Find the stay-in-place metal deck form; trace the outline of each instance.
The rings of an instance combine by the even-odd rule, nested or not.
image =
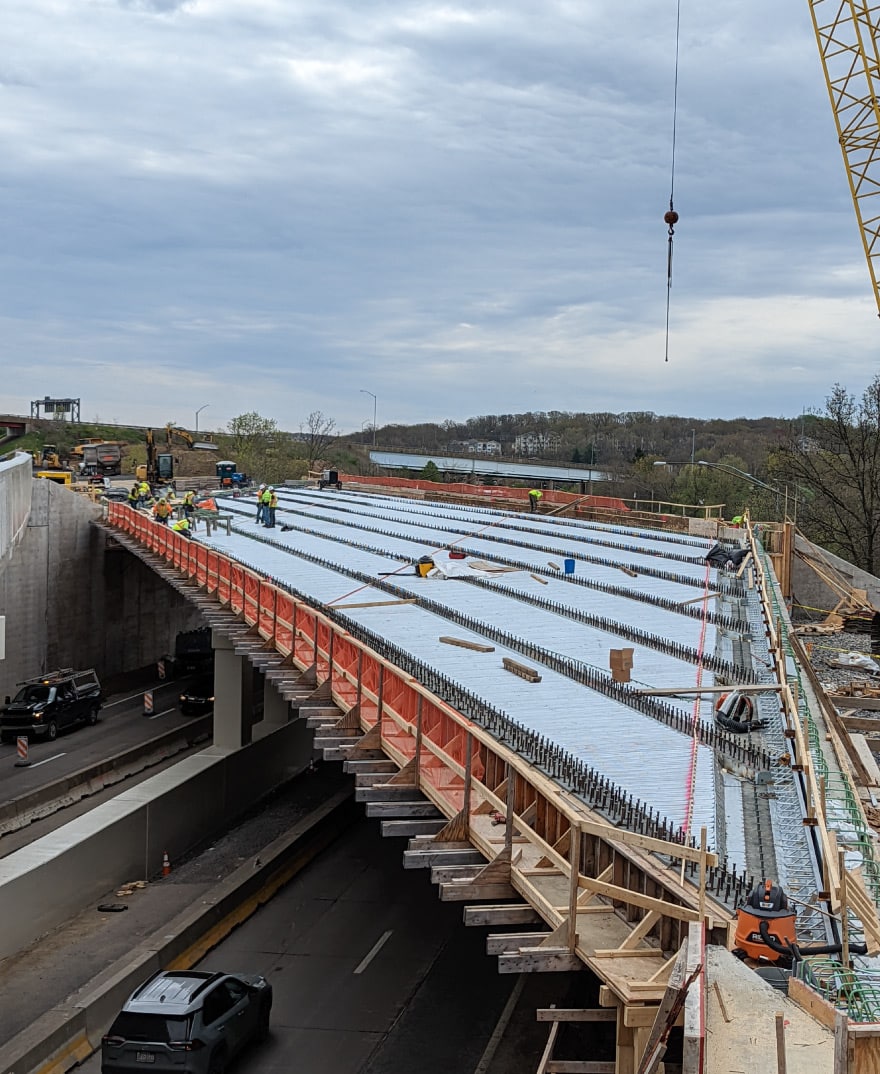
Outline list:
[[[772,765],[761,734],[738,737],[719,730],[712,715],[717,695],[706,695],[695,704],[693,695],[653,696],[645,691],[683,689],[702,683],[756,684],[767,661],[752,666],[750,638],[758,627],[748,619],[749,591],[744,579],[708,567],[704,558],[713,542],[699,537],[344,491],[281,490],[275,529],[255,524],[256,502],[248,497],[224,500],[221,508],[233,518],[230,535],[219,529],[198,539],[291,588],[377,635],[599,772],[675,828],[708,829],[710,844],[725,853],[732,869],[758,875],[776,865],[774,845],[791,841],[773,836],[766,800],[755,799],[753,780],[739,778]],[[446,565],[450,549],[467,554],[466,562],[452,561],[457,577],[420,578],[412,565],[425,554]],[[610,651],[633,648],[631,683],[614,684],[609,667]],[[505,656],[537,669],[542,681],[531,684],[504,669]],[[495,646],[491,654],[443,644],[438,638],[449,635]],[[801,826],[793,833],[798,857],[806,851]]]

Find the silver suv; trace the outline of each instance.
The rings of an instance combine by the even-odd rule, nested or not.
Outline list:
[[[102,1074],[129,1074],[134,1071],[173,1072],[177,1074],[222,1074],[230,1060],[252,1039],[262,1040],[268,1035],[272,995],[271,986],[264,977],[257,975],[171,971],[158,973],[132,994],[102,1041]]]

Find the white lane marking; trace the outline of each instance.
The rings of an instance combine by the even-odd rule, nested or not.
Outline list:
[[[144,690],[137,693],[102,706],[103,710],[137,699],[142,699],[145,692],[152,691],[154,692],[163,688],[173,686],[175,682],[169,681],[160,681],[159,683],[145,688]]]
[[[493,1059],[516,1007],[526,982],[527,974],[521,973],[501,1013],[480,1060],[473,1074],[486,1074]]]
[[[48,758],[32,763],[27,767],[34,768],[54,760],[58,759],[66,755],[66,752],[63,752]]]
[[[169,713],[175,711],[173,707],[148,717],[147,718],[148,720],[152,720]]]
[[[362,974],[379,952],[391,936],[394,930],[387,930],[374,945],[361,962],[353,971],[354,976]]]

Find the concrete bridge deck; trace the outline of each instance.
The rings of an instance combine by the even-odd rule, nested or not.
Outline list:
[[[407,860],[431,869],[442,898],[470,903],[464,918],[505,926],[511,913],[538,914],[539,929],[488,939],[503,972],[588,967],[604,983],[599,1004],[617,1021],[617,1074],[636,1070],[648,1047],[657,1010],[674,991],[678,956],[700,960],[706,942],[725,945],[732,906],[749,885],[748,866],[779,850],[779,870],[806,901],[809,926],[835,911],[841,872],[834,869],[828,833],[837,802],[819,796],[814,741],[826,739],[796,686],[793,694],[775,587],[757,544],[744,578],[714,577],[702,561],[709,542],[643,531],[417,504],[378,497],[306,491],[282,494],[278,529],[257,529],[247,500],[222,503],[232,528],[188,542],[124,506],[110,505],[107,532],[197,606],[215,629],[219,675],[234,686],[237,669],[252,662],[264,668],[267,681],[283,683],[290,671],[327,705],[310,720],[326,757],[339,757],[358,778],[358,796],[386,830],[414,834]],[[717,732],[708,703],[687,692],[713,678],[768,687],[758,706],[773,717],[761,740],[744,743]],[[467,557],[443,565],[468,572],[466,579],[417,579],[411,563],[455,544]],[[688,994],[683,1034],[700,1053],[709,1009],[705,980]],[[243,745],[251,734],[234,707],[217,712],[224,751]],[[633,684],[611,681],[609,649],[634,649]],[[757,805],[758,772],[773,780],[772,801]],[[456,864],[465,848],[484,864]],[[777,763],[782,744],[790,750],[792,767]],[[839,832],[845,846],[847,818],[840,814]]]

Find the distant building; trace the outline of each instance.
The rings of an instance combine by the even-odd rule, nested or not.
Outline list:
[[[517,435],[514,442],[514,450],[515,454],[530,456],[558,452],[561,446],[562,438],[558,434],[550,433],[529,433]]]
[[[501,443],[493,440],[482,440],[470,439],[461,441],[452,441],[449,446],[449,449],[454,452],[464,454],[473,454],[485,456],[499,456],[502,454]]]

